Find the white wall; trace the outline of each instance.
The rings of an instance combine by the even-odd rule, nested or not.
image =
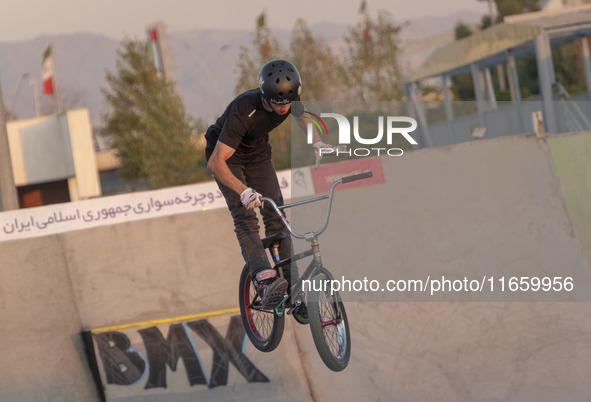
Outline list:
[[[7,129],[14,175],[15,185],[20,186],[66,179],[75,175],[69,132],[64,130],[58,116],[53,115],[38,118],[8,122]]]
[[[77,193],[77,199],[85,199],[101,195],[101,191],[99,177],[97,170],[96,156],[94,150],[93,138],[88,109],[78,109],[68,111],[66,115],[74,164]]]
[[[62,114],[8,122],[7,128],[15,185],[20,186],[51,182],[59,180],[68,180],[70,185],[71,200],[85,199],[101,195],[100,183],[96,166],[96,158],[94,150],[92,132],[88,109],[75,109]]]

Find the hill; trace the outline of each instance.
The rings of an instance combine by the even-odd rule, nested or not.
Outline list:
[[[9,113],[9,118],[20,119],[35,117],[33,87],[29,80],[34,79],[39,89],[39,101],[42,114],[52,113],[56,110],[53,98],[41,94],[41,56],[49,44],[53,46],[55,71],[64,107],[89,107],[93,127],[102,126],[101,115],[105,107],[100,87],[105,87],[105,71],[114,71],[119,42],[104,36],[84,33],[66,35],[44,36],[21,42],[0,42],[0,79],[5,107]],[[220,113],[225,105],[233,97],[236,78],[235,64],[239,56],[240,46],[248,44],[251,38],[252,31],[195,30],[172,33],[168,35],[180,93],[190,114],[210,122]],[[470,11],[445,16],[424,18],[404,23],[403,36],[407,44],[413,42],[443,35],[451,39],[450,32],[458,21],[472,23],[479,20],[480,16]],[[312,31],[319,35],[337,51],[344,44],[343,36],[349,29],[347,25],[318,24],[311,27]],[[427,53],[422,45],[420,54],[411,55],[405,65],[412,68],[422,61]],[[289,39],[289,30],[274,30],[274,34],[285,45]]]

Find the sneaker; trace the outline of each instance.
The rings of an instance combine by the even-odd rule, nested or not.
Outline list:
[[[255,281],[260,283],[261,282],[269,279],[274,278],[277,276],[277,272],[273,269],[264,269],[255,274]]]
[[[273,309],[279,306],[279,305],[283,300],[287,290],[288,284],[286,280],[276,276],[276,271],[269,269],[259,272],[255,277],[255,285],[260,298],[261,298],[261,304],[264,309]]]
[[[304,303],[299,304],[294,310],[292,314],[294,318],[298,323],[303,325],[307,325],[309,322],[307,307]]]

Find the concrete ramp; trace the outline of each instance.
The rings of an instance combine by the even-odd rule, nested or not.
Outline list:
[[[581,213],[574,215],[571,211],[589,210],[589,203],[582,197],[572,197],[569,205],[565,203],[564,186],[556,172],[555,163],[546,142],[533,136],[522,135],[410,152],[399,158],[382,158],[386,184],[343,191],[337,194],[329,228],[320,240],[325,264],[337,278],[345,281],[347,292],[342,292],[346,301],[494,302],[591,301],[591,269],[583,247],[589,247],[589,241],[578,235],[589,223],[575,217],[587,217]],[[300,227],[314,227],[314,206],[299,213],[294,210],[292,220]],[[589,177],[590,172],[580,159],[582,165],[578,172]]]
[[[302,356],[315,400],[417,401],[588,401],[591,394],[591,385],[588,380],[591,373],[591,306],[586,303],[347,303],[350,318],[353,351],[350,366],[342,373],[335,374],[324,368],[311,343],[302,340],[310,337],[305,328],[297,328],[296,333],[302,347]]]
[[[1,339],[0,400],[8,401],[116,401],[262,400],[369,401],[588,401],[591,397],[591,276],[588,213],[590,132],[544,139],[523,135],[410,152],[401,157],[380,158],[385,183],[338,192],[329,229],[320,240],[324,262],[338,279],[377,281],[379,288],[344,292],[350,322],[353,350],[349,368],[338,374],[326,369],[317,354],[308,328],[289,320],[281,346],[272,353],[259,352],[246,342],[236,317],[238,276],[243,263],[226,209],[192,209],[201,199],[191,186],[133,195],[133,202],[123,197],[68,204],[69,212],[47,214],[48,208],[0,214],[0,293]],[[293,225],[303,227],[315,219],[316,211],[291,212]],[[94,344],[88,361],[80,332],[89,330]],[[434,284],[444,277],[450,281],[450,290],[432,292]],[[385,289],[389,279],[408,286],[405,291]],[[551,278],[550,288],[535,287],[532,278]],[[147,217],[147,205],[152,213],[163,211],[170,213]],[[566,278],[572,278],[572,288],[564,288]],[[454,280],[469,286],[454,289]]]
[[[261,401],[311,401],[311,395],[291,322],[287,325],[281,345],[271,354],[260,353],[248,342],[239,315],[231,311],[203,314],[166,323],[161,322],[141,323],[127,326],[97,329],[92,332],[101,380],[104,385],[104,398],[110,401],[193,401],[197,400],[222,401],[254,400]]]

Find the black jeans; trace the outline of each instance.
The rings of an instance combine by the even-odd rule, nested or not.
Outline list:
[[[246,209],[240,200],[240,195],[216,180],[221,192],[225,198],[234,222],[235,232],[241,248],[244,260],[250,266],[250,271],[253,276],[260,271],[271,267],[266,251],[263,247],[259,233],[259,221],[255,211]],[[248,164],[228,164],[229,169],[241,181],[265,197],[273,199],[279,206],[283,205],[283,199],[276,173],[271,161]],[[286,238],[282,241],[279,253],[281,260],[291,257],[292,253],[292,243],[290,233],[270,205],[265,205],[261,212],[265,229],[265,235],[269,236],[279,232],[285,232]],[[288,265],[283,267],[284,275],[292,285],[292,280],[297,280],[298,275],[296,266],[292,263],[292,268]]]

